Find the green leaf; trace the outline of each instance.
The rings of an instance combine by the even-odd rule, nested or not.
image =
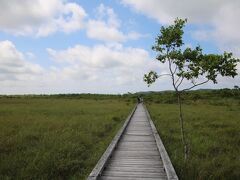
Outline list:
[[[157,73],[153,71],[148,72],[150,73],[144,75],[144,80],[148,85],[149,86],[153,83],[155,82],[158,77]]]
[[[240,61],[239,59],[233,57],[232,53],[225,52],[221,55],[215,54],[203,54],[203,49],[199,46],[192,48],[187,48],[184,50],[182,50],[184,43],[182,38],[184,33],[183,29],[188,19],[182,19],[176,18],[173,25],[170,25],[166,27],[162,26],[160,29],[160,33],[155,40],[155,44],[153,45],[152,49],[158,53],[156,58],[159,62],[164,63],[168,62],[170,72],[173,76],[177,76],[181,79],[188,80],[195,84],[195,81],[201,77],[211,81],[214,83],[217,83],[217,75],[233,77],[237,76],[237,65]],[[144,75],[144,80],[149,86],[157,80],[158,76],[156,72],[152,71]],[[173,81],[173,85],[176,83]],[[171,79],[174,81],[176,79]],[[174,71],[173,66],[175,69]]]

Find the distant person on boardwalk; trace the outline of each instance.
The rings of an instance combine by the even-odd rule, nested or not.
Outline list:
[[[140,97],[138,95],[137,100],[137,102],[140,103]]]
[[[139,95],[137,98],[138,103],[142,103],[143,101],[143,100]]]

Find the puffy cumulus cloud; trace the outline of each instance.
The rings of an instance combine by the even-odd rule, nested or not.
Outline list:
[[[136,32],[123,33],[120,29],[121,25],[121,21],[118,18],[113,9],[102,4],[100,4],[96,11],[97,18],[95,19],[89,19],[88,23],[87,24],[87,36],[90,38],[99,40],[107,42],[123,42],[129,40],[134,40],[147,36]]]
[[[143,49],[137,48],[128,47],[124,47],[120,44],[110,44],[105,45],[96,45],[92,47],[87,46],[79,45],[62,50],[57,50],[49,49],[47,50],[50,56],[54,61],[65,65],[64,74],[70,78],[74,77],[79,80],[81,77],[86,80],[91,81],[91,83],[99,83],[99,87],[110,85],[118,89],[120,85],[127,85],[130,87],[135,87],[139,84],[144,86],[143,79],[143,74],[151,69],[160,70],[163,68],[157,61],[153,61],[147,51]]]
[[[240,24],[236,22],[238,22],[238,18],[240,15],[240,2],[238,1],[227,1],[224,3],[219,3],[222,5],[214,12],[213,13],[212,18],[208,20],[205,21],[209,23],[211,27],[205,28],[201,28],[192,32],[192,36],[196,39],[200,41],[215,41],[216,45],[220,48],[220,50],[232,51],[235,55],[236,56],[240,57],[240,30],[239,32]]]
[[[64,50],[57,51],[52,49],[47,49],[48,52],[52,58],[59,62],[63,62],[71,64],[79,64],[87,66],[94,68],[112,68],[121,66],[126,65],[124,66],[132,67],[142,65],[147,62],[150,58],[148,52],[144,49],[128,47],[124,47],[120,44],[108,44],[106,45],[96,45],[92,47],[90,47],[82,45],[77,45]]]
[[[63,31],[61,32],[69,33],[83,28],[83,18],[87,15],[83,8],[76,3],[68,2],[61,0],[34,0],[36,1],[28,0],[21,1],[15,0],[9,1],[0,1],[0,30],[6,32],[11,33],[17,35],[27,35],[42,36],[46,36],[57,31]]]
[[[69,89],[64,86],[71,83],[71,79],[64,77],[68,74],[71,74],[72,70],[74,73],[74,69],[64,68],[53,68],[55,67],[45,68],[40,66],[34,58],[36,57],[30,52],[25,53],[18,50],[14,44],[10,41],[6,40],[7,41],[0,41],[0,94],[14,94],[37,93],[53,93],[70,91],[71,88],[75,88],[73,84]],[[31,62],[32,58],[35,60]]]
[[[25,55],[16,49],[15,45],[10,41],[0,41],[0,81],[13,81],[32,80],[43,73],[43,71],[42,67],[37,64],[31,63],[26,60],[25,59]]]
[[[125,35],[115,27],[111,25],[109,25],[105,22],[100,20],[90,20],[88,23],[87,32],[87,36],[90,38],[99,40],[104,41],[115,41],[120,42],[125,41]]]
[[[86,18],[87,14],[83,8],[79,4],[63,0],[38,0],[34,1],[30,0],[27,0],[20,2],[17,0],[12,0],[10,1],[0,1],[0,31],[1,31],[16,35],[29,36],[40,37],[44,37],[59,31],[66,33],[70,33],[82,29],[86,30],[87,36],[90,38],[106,42],[123,42],[129,40],[135,40],[147,36],[134,31],[125,33],[120,30],[121,26],[121,22],[112,8],[106,6],[101,3],[96,9],[96,18]]]
[[[181,1],[173,0],[164,1],[166,0],[121,0],[122,3],[131,7],[138,12],[142,13],[148,16],[149,17],[156,19],[158,22],[163,23],[172,23],[173,20],[177,17],[184,18],[188,18],[191,23],[205,23],[210,21],[215,18],[216,15],[222,7],[229,3],[228,1],[220,0],[217,1],[213,0],[205,0],[199,1],[185,0]],[[238,5],[240,3],[236,1],[230,1],[230,3],[233,2],[233,4]]]
[[[172,23],[176,17],[184,18],[188,18],[188,22],[198,26],[197,31],[192,33],[194,38],[201,40],[205,40],[214,41],[221,50],[225,49],[232,51],[239,56],[240,38],[240,23],[238,23],[238,18],[240,15],[240,1],[234,0],[230,1],[220,0],[204,0],[200,1],[184,0],[183,1],[171,0],[166,1],[162,0],[122,0],[121,2],[125,5],[130,7],[136,11],[156,20],[160,23],[167,24]]]
[[[32,62],[31,60],[36,57],[30,52],[26,52],[26,53],[19,51],[11,41],[0,41],[0,93],[3,94],[48,93],[121,93],[131,91],[147,90],[147,86],[143,81],[143,74],[151,69],[160,70],[165,68],[159,65],[157,61],[153,61],[148,52],[144,49],[128,47],[124,47],[120,44],[110,44],[91,46],[78,45],[61,50],[47,49],[49,56],[53,61],[54,66],[48,67],[43,67],[39,65],[35,58]]]
[[[77,45],[66,49],[58,50],[48,48],[47,50],[50,58],[54,61],[53,66],[49,67],[42,67],[38,65],[36,60],[32,61],[29,60],[35,57],[31,52],[24,53],[19,51],[11,41],[0,41],[0,94],[48,93],[121,93],[152,90],[158,90],[171,89],[171,80],[167,77],[160,78],[151,88],[147,88],[146,84],[143,81],[143,74],[151,70],[154,70],[163,74],[167,72],[167,66],[161,64],[156,60],[153,59],[146,50],[139,48],[125,47],[120,44],[108,44],[91,46]],[[220,78],[219,80],[220,84],[217,86],[210,84],[204,88],[215,87],[232,87],[236,84],[239,84],[239,78],[234,81],[229,81],[228,79]]]
[[[59,75],[52,68],[48,69],[38,65],[34,55],[30,52],[22,52],[17,49],[13,42],[7,40],[5,41],[0,41],[0,94],[15,94],[38,93],[51,93],[56,92],[56,88],[58,88],[60,83],[58,80]]]

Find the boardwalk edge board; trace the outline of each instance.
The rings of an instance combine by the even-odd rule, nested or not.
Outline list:
[[[169,180],[178,180],[178,177],[173,166],[166,150],[159,135],[153,122],[147,109],[145,105],[142,107],[144,107],[147,114],[148,119],[150,122],[151,127],[156,141],[159,152],[161,156],[166,173]]]
[[[99,160],[98,162],[88,177],[87,180],[97,180],[97,179],[101,174],[104,169],[105,166],[107,162],[111,156],[116,146],[125,130],[129,123],[137,107],[137,103],[133,109],[130,114],[125,121],[124,125],[122,127],[115,136],[110,144],[102,156]]]

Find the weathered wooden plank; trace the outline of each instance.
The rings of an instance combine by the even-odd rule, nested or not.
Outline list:
[[[143,136],[135,135],[128,135],[124,134],[122,137],[122,141],[126,141],[124,140],[128,141],[129,139],[133,140],[137,139],[135,140],[140,141],[138,140],[146,142],[153,141],[154,143],[154,136],[152,135],[141,135]]]
[[[133,151],[137,149],[140,149],[144,151],[151,150],[158,150],[156,146],[152,145],[148,146],[140,145],[133,145],[129,144],[127,145],[123,145],[116,147],[120,150],[129,150],[129,151],[133,150]]]
[[[152,162],[152,165],[157,165],[157,164],[161,165],[164,163],[158,162],[160,161],[154,159],[144,158],[138,160],[137,158],[121,158],[123,159],[119,158],[121,159],[114,159],[113,161],[111,160],[110,159],[109,164],[129,164],[127,163],[140,164],[138,165],[142,164],[146,163],[147,164],[151,164]]]
[[[128,143],[130,144],[126,144],[117,146],[117,148],[122,149],[129,149],[127,148],[135,150],[138,149],[144,149],[142,150],[147,149],[157,149],[158,150],[156,146],[157,145],[152,144],[151,146],[151,144],[147,145],[142,144],[144,145],[133,143],[135,144]]]
[[[121,167],[110,167],[106,168],[106,171],[124,171],[129,172],[127,171],[142,172],[158,172],[165,173],[165,171],[163,167],[162,168],[158,167],[129,167],[123,166]]]
[[[144,151],[116,151],[114,155],[114,156],[118,157],[116,156],[124,156],[128,157],[126,156],[130,157],[128,156],[135,157],[140,157],[138,156],[142,157],[155,156],[159,156],[159,152],[157,151],[153,152],[155,151],[146,151],[148,152]]]
[[[148,133],[152,133],[151,129],[150,128],[146,129],[146,127],[144,130],[137,128],[139,129],[135,128],[129,128],[128,127],[127,132],[135,133],[142,132]]]
[[[154,139],[154,138],[153,134],[147,135],[138,135],[123,133],[125,134],[121,137],[123,138],[127,137],[126,138],[128,137],[133,138],[145,138]],[[146,142],[147,142],[147,141],[146,140]]]
[[[137,168],[143,168],[147,166],[145,165],[147,164],[118,164],[114,167],[118,168],[116,167],[123,167],[134,168],[132,167]],[[163,167],[162,163],[161,165],[147,165],[149,168],[159,168],[159,169],[163,168]]]
[[[116,147],[120,150],[129,150],[127,149],[132,150],[140,149],[144,151],[145,150],[158,150],[156,146],[152,145],[146,146],[138,144],[139,145],[134,144],[136,145],[132,144],[124,144],[126,145],[121,145]]]
[[[131,122],[128,127],[134,126],[135,127],[143,127],[141,126],[145,127],[149,127],[149,123],[148,122],[142,123],[144,122],[138,123],[140,122]]]
[[[128,128],[127,131],[130,132],[138,131],[139,132],[151,132],[151,129],[149,128],[138,128],[134,127],[132,128]]]
[[[133,114],[120,138],[116,144],[114,150],[108,158],[104,165],[105,169],[102,172],[98,179],[105,180],[111,179],[112,180],[118,180],[122,179],[127,180],[132,179],[130,180],[143,179],[149,180],[160,179],[170,179],[166,171],[166,165],[162,161],[159,148],[159,142],[157,142],[156,133],[152,126],[152,122],[148,113],[144,106],[140,103],[135,110],[135,113]]]
[[[159,158],[159,160],[161,160],[160,157],[156,156],[130,156],[116,155],[118,156],[114,156],[114,158],[127,158],[125,159],[133,158],[146,159],[154,159]]]
[[[164,166],[164,168],[165,168],[168,179],[174,180],[178,180],[178,178],[174,169],[171,162],[166,150],[158,133],[155,126],[152,121],[150,115],[145,106],[143,107],[145,108],[147,115],[148,119],[150,122],[151,127],[157,144],[157,146],[159,150]]]
[[[123,139],[124,141],[129,142],[144,142],[147,141],[140,138],[139,139],[135,138],[127,138]],[[154,139],[152,140],[148,140],[151,142],[155,142]]]
[[[159,152],[157,151],[143,151],[139,150],[135,151],[137,150],[133,151],[123,151],[117,150],[115,153],[116,157],[117,155],[122,156],[120,155],[129,156],[138,156],[136,157],[141,156],[159,156]]]
[[[154,135],[150,132],[143,132],[139,131],[141,132],[131,132],[125,133],[125,135],[129,135],[142,136],[152,136]]]
[[[159,178],[153,178],[139,177],[133,178],[135,177],[124,177],[124,180],[159,180]],[[123,180],[123,178],[121,177],[105,176],[101,176],[100,180]]]
[[[162,161],[161,163],[160,158],[153,159],[145,158],[139,158],[141,159],[136,158],[132,157],[134,158],[126,158],[128,157],[124,158],[119,158],[113,157],[115,158],[111,158],[109,161],[109,163],[114,162],[124,163],[127,162],[125,163],[130,162],[137,162],[135,163],[140,162],[146,162],[158,164],[162,164]]]
[[[154,160],[148,159],[116,159],[116,158],[111,160],[110,159],[109,164],[112,163],[134,163],[138,164],[136,163],[141,164],[145,163],[148,164],[146,163],[152,164],[150,163],[154,164],[158,164],[161,165],[162,163],[161,164],[159,160],[155,160],[154,158]]]
[[[105,176],[111,176],[115,177],[113,176],[122,177],[132,177],[136,178],[139,177],[144,178],[142,177],[147,178],[154,178],[165,177],[165,178],[167,177],[165,173],[161,173],[159,172],[155,173],[147,172],[126,172],[110,171],[104,171],[102,175]]]
[[[134,114],[135,110],[137,109],[137,105],[136,105],[126,120],[123,126],[122,127],[118,132],[106,150],[94,168],[90,174],[88,178],[88,180],[96,180],[103,170],[108,160],[112,154],[112,153],[120,139],[125,130],[131,119]]]
[[[123,141],[136,141],[147,142],[145,141],[152,142],[150,141],[154,142],[154,140],[153,136],[143,136],[129,135],[124,135],[122,138]]]
[[[130,165],[135,167],[135,165],[137,166],[141,166],[142,164],[142,167],[147,167],[145,166],[154,167],[158,167],[162,168],[163,166],[163,164],[156,162],[146,162],[148,161],[136,162],[133,161],[127,162],[128,161],[124,162],[114,161],[116,162],[109,162],[109,167],[115,167],[126,166],[130,166]]]
[[[132,145],[146,145],[147,146],[152,145],[156,145],[156,142],[151,142],[153,141],[149,142],[144,142],[144,144],[141,142],[126,142],[120,141],[118,144],[118,146],[123,145],[129,145],[127,144]]]
[[[121,159],[117,158],[112,158],[114,159],[110,159],[109,162],[110,164],[111,162],[115,163],[119,162],[120,163],[136,162],[137,164],[137,162],[141,163],[142,162],[147,162],[145,163],[150,162],[148,163],[162,164],[160,160],[161,159],[149,159],[147,158],[143,159],[145,158],[140,159],[136,158],[119,158]]]
[[[127,127],[129,128],[133,127],[136,128],[149,128],[149,124],[143,125],[145,124],[141,124],[135,125],[136,124],[132,124]]]
[[[126,129],[131,131],[132,130],[139,130],[143,131],[147,130],[151,131],[151,130],[150,126],[130,126]]]
[[[133,146],[131,147],[118,147],[118,150],[123,151],[136,151],[137,148]],[[151,148],[142,146],[141,149],[141,151],[153,151],[151,150],[155,151],[159,151],[158,150],[155,146],[149,147]]]
[[[156,161],[160,161],[161,163],[161,158],[154,154],[147,156],[149,155],[145,155],[143,154],[142,156],[134,155],[133,156],[129,155],[124,156],[123,154],[117,154],[115,157],[115,155],[109,159],[109,161],[114,160],[123,160],[125,161],[133,159],[133,160],[135,159],[140,161],[143,160]]]
[[[129,124],[128,128],[133,127],[139,127],[142,128],[140,127],[149,128],[149,124],[142,124],[132,123],[130,124]]]

